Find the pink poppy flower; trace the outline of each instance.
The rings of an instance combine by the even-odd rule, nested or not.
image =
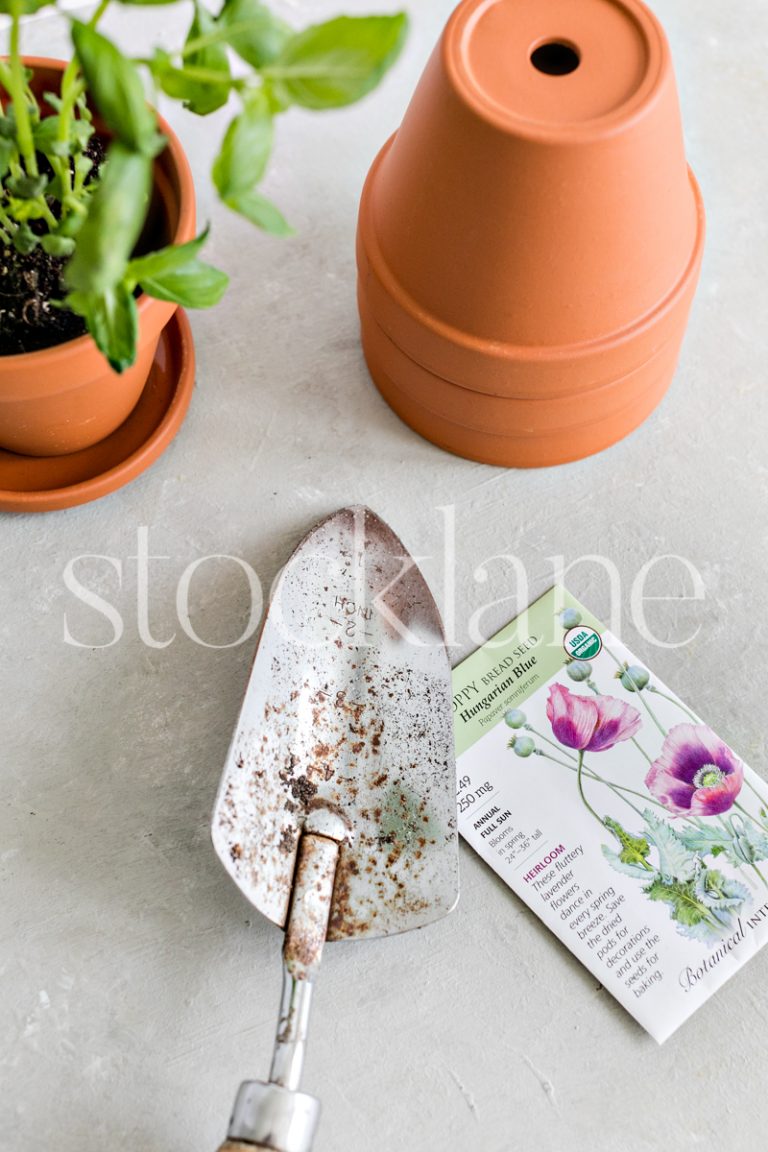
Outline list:
[[[605,751],[632,737],[641,726],[641,716],[636,708],[610,696],[600,696],[588,697],[574,694],[556,682],[550,688],[547,704],[547,715],[556,739],[565,746],[587,752]]]
[[[743,784],[743,765],[727,745],[708,726],[684,723],[672,728],[665,740],[661,753],[651,766],[647,774],[645,783],[651,794],[675,816],[710,816],[722,813],[731,808],[740,792]]]

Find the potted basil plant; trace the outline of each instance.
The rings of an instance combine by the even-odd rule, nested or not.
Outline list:
[[[197,0],[184,40],[174,49],[152,46],[141,58],[131,58],[99,28],[111,0],[102,0],[89,21],[70,20],[74,55],[69,62],[24,58],[21,42],[24,20],[49,0],[0,0],[0,12],[9,17],[9,48],[0,65],[0,449],[46,457],[80,450],[111,434],[133,410],[145,386],[161,332],[178,307],[205,308],[218,302],[227,287],[227,275],[200,259],[208,231],[195,232],[194,191],[189,169],[177,137],[146,101],[146,81],[200,117],[232,104],[233,110],[212,168],[212,181],[223,204],[258,228],[282,237],[291,231],[282,213],[258,190],[271,154],[275,119],[294,106],[319,111],[350,105],[372,90],[398,56],[408,28],[405,15],[341,17],[296,31],[258,0],[226,0],[217,11]]]

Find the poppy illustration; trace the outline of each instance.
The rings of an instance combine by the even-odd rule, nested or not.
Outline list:
[[[744,776],[742,763],[725,743],[706,725],[683,723],[672,728],[665,740],[661,753],[651,766],[646,777],[646,786],[654,797],[675,816],[694,816],[703,817],[721,814],[732,807],[743,786]]]

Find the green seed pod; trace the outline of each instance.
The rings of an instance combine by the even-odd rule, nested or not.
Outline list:
[[[522,727],[526,721],[526,717],[525,713],[518,709],[510,709],[505,714],[504,718],[505,722],[510,728],[517,729]]]
[[[570,679],[576,682],[582,682],[586,681],[591,677],[593,669],[591,663],[587,662],[574,662],[567,665],[566,672]]]
[[[535,744],[532,738],[525,736],[519,736],[515,740],[514,749],[515,754],[523,758],[529,757],[535,750]]]
[[[626,668],[621,674],[619,678],[623,687],[629,692],[641,691],[648,685],[650,677],[648,671],[640,666],[634,665]]]
[[[581,624],[582,620],[581,614],[576,610],[572,608],[565,608],[560,614],[560,621],[563,628],[567,630]]]

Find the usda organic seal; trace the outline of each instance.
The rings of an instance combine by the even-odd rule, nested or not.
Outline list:
[[[573,659],[579,661],[588,661],[594,659],[600,652],[602,648],[602,641],[598,632],[592,628],[584,625],[579,625],[569,629],[564,636],[563,643],[566,653]]]

